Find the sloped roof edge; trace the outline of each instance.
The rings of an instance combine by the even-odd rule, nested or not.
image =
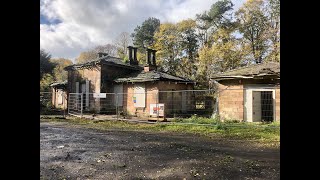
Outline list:
[[[153,81],[170,80],[178,82],[193,83],[194,83],[193,81],[180,77],[171,75],[163,72],[155,71],[143,72],[145,71],[141,71],[139,72],[131,73],[125,77],[121,77],[114,80],[116,82],[142,82]]]
[[[101,64],[107,64],[117,66],[119,66],[132,69],[141,69],[143,68],[139,66],[135,66],[122,62],[122,59],[116,57],[110,56],[106,56],[98,58],[95,60],[84,63],[71,65],[64,68],[66,70],[71,70],[76,69],[89,67],[94,66]]]
[[[237,78],[243,79],[248,78],[246,79],[260,77],[266,76],[264,77],[271,76],[276,76],[280,78],[280,63],[270,62],[268,63],[256,64],[231,70],[221,73],[216,74],[210,77],[210,79],[227,79],[225,78],[232,79],[239,79]]]

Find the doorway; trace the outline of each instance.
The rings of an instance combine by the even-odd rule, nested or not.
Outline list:
[[[83,106],[82,106],[84,110],[90,109],[89,108],[89,95],[90,97],[89,92],[90,81],[88,80],[85,81],[85,82],[80,84],[80,92],[81,90],[80,94],[81,92],[83,97],[81,104],[82,103]]]
[[[253,91],[252,94],[252,112],[253,122],[259,122],[263,121],[272,122],[274,118],[274,110],[273,103],[274,105],[273,98],[273,91]]]

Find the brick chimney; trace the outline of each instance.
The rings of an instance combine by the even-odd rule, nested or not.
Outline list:
[[[145,65],[144,68],[144,72],[149,72],[150,71],[149,66]]]
[[[99,58],[104,57],[108,55],[108,53],[98,52],[98,56]]]
[[[135,47],[130,46],[126,47],[128,48],[128,53],[130,65],[137,65],[139,64],[137,58],[137,49],[139,48]]]
[[[146,63],[144,67],[144,71],[146,72],[150,71],[155,70],[157,69],[156,64],[156,54],[155,56],[156,50],[154,50],[147,48],[146,51]]]
[[[138,48],[137,47],[133,47],[133,65],[138,65],[139,64],[137,58],[137,50]]]
[[[152,65],[153,65],[155,69],[157,69],[156,62],[156,50],[152,50]]]
[[[133,47],[131,46],[126,47],[128,48],[128,53],[130,65],[132,65],[134,60],[133,61],[132,52]]]
[[[147,65],[151,65],[151,49],[147,48],[146,51],[146,61],[147,59],[146,64]]]

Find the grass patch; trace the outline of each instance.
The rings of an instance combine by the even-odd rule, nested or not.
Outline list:
[[[199,117],[195,115],[194,115],[189,118],[176,118],[172,120],[172,122],[183,123],[188,123],[205,124],[216,124],[220,121],[219,120],[212,118]]]
[[[234,140],[254,140],[259,142],[268,143],[279,143],[280,139],[280,123],[268,123],[270,124],[262,123],[242,123],[220,122],[215,120],[211,120],[212,123],[207,125],[182,124],[178,120],[176,123],[166,124],[159,123],[153,124],[145,124],[141,123],[137,124],[131,123],[124,121],[101,121],[76,118],[70,119],[41,119],[41,121],[67,122],[71,124],[79,125],[83,126],[87,128],[91,128],[103,130],[111,129],[134,130],[161,131],[171,132],[188,133],[207,136],[210,137],[222,137]],[[209,122],[205,117],[202,122]],[[193,120],[187,119],[186,121],[195,121]]]

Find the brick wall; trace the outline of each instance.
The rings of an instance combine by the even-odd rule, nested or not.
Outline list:
[[[160,92],[159,95],[159,103],[164,103],[165,105],[165,114],[169,115],[170,114],[178,114],[185,113],[187,110],[196,108],[195,107],[195,102],[191,95],[193,93],[187,93],[185,102],[182,102],[182,92]],[[158,84],[160,91],[171,91],[188,90],[192,90],[194,85],[192,84],[178,83],[161,81],[162,82],[158,82]],[[185,103],[185,109],[182,108],[182,103]]]
[[[89,92],[92,93],[100,93],[101,79],[101,67],[99,66],[95,66],[95,67],[88,69],[84,69],[74,70],[68,71],[68,93],[75,93],[76,91],[76,82],[79,82],[79,92],[81,92],[81,84],[86,82],[86,80],[89,80]],[[91,103],[94,102],[94,109],[90,105],[90,110],[94,110],[97,112],[99,112],[100,106],[100,99],[96,99],[92,97],[91,95],[89,100]]]
[[[154,104],[158,103],[158,99],[159,87],[158,83],[147,82],[146,85],[146,92],[147,90],[146,99],[146,108],[144,114],[144,116],[149,116],[150,114],[150,104]]]
[[[123,93],[125,94],[123,98],[124,102],[123,101],[123,106],[124,110],[128,111],[126,112],[132,115],[135,115],[135,112],[136,110],[134,106],[133,100],[134,84],[125,84],[124,82],[123,87]]]
[[[100,67],[94,67],[96,68],[88,69],[83,69],[68,71],[68,92],[75,93],[76,91],[76,82],[85,83],[85,80],[89,80],[90,82],[90,93],[94,92],[96,93],[100,93],[101,75]],[[81,87],[78,88],[81,89]]]
[[[100,68],[98,69],[86,69],[82,70],[82,78],[90,81],[90,88],[89,92],[92,93],[92,92],[99,93],[100,93],[101,78],[99,77],[101,77],[101,73]]]
[[[123,105],[124,105],[124,110],[125,108],[129,114],[135,115],[135,114],[140,117],[148,117],[149,115],[150,108],[150,104],[153,104],[159,102],[157,94],[159,90],[164,91],[168,91],[173,89],[176,90],[181,90],[192,89],[194,85],[188,84],[184,84],[178,83],[176,84],[171,82],[169,85],[169,82],[159,81],[161,82],[147,82],[145,83],[146,93],[146,99],[145,108],[138,108],[134,107],[133,98],[134,88],[134,84],[129,83],[129,84],[124,83],[123,86],[124,90],[122,91],[125,93]],[[161,103],[166,103],[166,101],[162,101],[164,102],[160,102]]]
[[[101,92],[103,92],[112,93],[113,91],[113,83],[112,83],[114,79],[118,77],[122,77],[135,71],[133,70],[132,70],[120,67],[115,66],[111,66],[103,65],[101,71]]]
[[[124,107],[127,111],[129,113],[133,115],[137,115],[139,117],[148,117],[149,115],[149,110],[150,104],[157,103],[157,98],[158,88],[156,83],[148,82],[145,83],[146,93],[146,97],[145,108],[139,107],[138,108],[134,107],[133,97],[134,95],[134,84],[129,83],[129,84],[123,84],[125,96],[124,97],[124,104],[123,102]]]
[[[238,120],[242,121],[244,112],[243,114],[244,108],[243,109],[244,98],[243,100],[244,94],[243,85],[237,85],[225,86],[220,84],[218,88],[223,91],[219,92],[219,114],[221,119],[224,120]],[[223,90],[221,89],[225,89],[227,90]],[[231,89],[236,89],[234,90]]]

